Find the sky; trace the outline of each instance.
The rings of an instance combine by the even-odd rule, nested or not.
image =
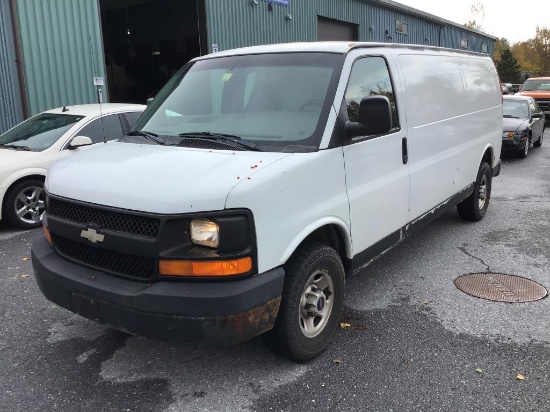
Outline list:
[[[535,37],[537,26],[550,28],[550,0],[524,0],[520,2],[505,2],[501,0],[482,0],[485,10],[485,16],[475,16],[476,23],[480,24],[483,28],[483,32],[498,38],[505,37],[511,44]],[[479,0],[394,0],[397,2],[460,24],[466,23],[472,19],[471,7]]]

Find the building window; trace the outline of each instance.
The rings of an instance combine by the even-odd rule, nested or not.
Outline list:
[[[488,48],[487,44],[483,44],[482,47],[481,52],[484,53],[488,53]]]
[[[469,45],[469,43],[467,39],[462,39],[461,42],[461,48],[467,49]]]
[[[399,33],[404,34],[408,34],[408,25],[407,23],[396,20],[396,32]]]

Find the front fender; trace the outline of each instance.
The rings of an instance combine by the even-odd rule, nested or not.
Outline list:
[[[330,225],[337,226],[344,240],[346,257],[351,259],[353,255],[353,251],[351,234],[349,228],[343,220],[336,217],[326,217],[311,223],[302,229],[289,244],[281,257],[280,264],[281,265],[285,263],[304,240],[310,235],[318,229]]]

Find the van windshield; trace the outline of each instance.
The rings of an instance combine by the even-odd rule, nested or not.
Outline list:
[[[343,61],[343,55],[323,53],[285,53],[277,54],[234,56],[207,59],[190,64],[172,78],[158,94],[137,123],[133,130],[157,134],[177,145],[183,140],[198,136],[229,135],[243,142],[249,142],[265,151],[314,151],[318,149],[332,103]]]

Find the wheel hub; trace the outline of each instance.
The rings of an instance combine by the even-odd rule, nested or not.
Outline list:
[[[39,187],[31,186],[21,191],[15,201],[15,208],[17,217],[23,222],[31,224],[40,222],[45,208],[44,201],[44,191]]]
[[[332,278],[329,273],[323,270],[319,270],[312,275],[306,283],[302,296],[300,305],[299,318],[300,326],[303,334],[307,337],[312,338],[322,332],[326,325],[332,311],[333,303],[334,284]]]
[[[306,310],[307,316],[319,316],[321,315],[326,302],[326,298],[323,292],[316,287],[312,286],[310,291],[305,294],[307,295],[306,300],[305,308]]]

